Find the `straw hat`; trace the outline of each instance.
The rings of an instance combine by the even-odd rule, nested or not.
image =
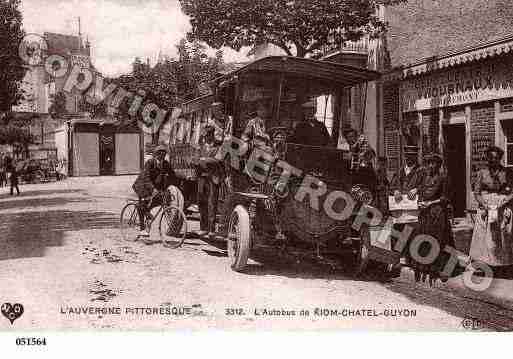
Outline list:
[[[300,106],[304,109],[310,109],[315,108],[316,105],[315,102],[310,100],[310,101],[304,103]]]
[[[439,164],[443,163],[443,159],[441,155],[437,153],[430,153],[425,156],[424,157],[424,162],[427,163],[434,162],[438,162]]]
[[[154,152],[155,154],[159,152],[163,152],[167,153],[168,151],[168,150],[167,146],[163,145],[159,145],[154,149],[153,153]]]

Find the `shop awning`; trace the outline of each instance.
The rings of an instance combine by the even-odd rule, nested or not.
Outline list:
[[[513,35],[497,41],[483,43],[472,47],[422,60],[415,64],[412,64],[402,67],[402,74],[404,78],[414,76],[418,76],[427,73],[473,62],[487,59],[502,55],[508,54],[513,52]]]

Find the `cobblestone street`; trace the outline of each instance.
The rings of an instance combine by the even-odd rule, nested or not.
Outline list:
[[[388,283],[357,281],[322,266],[306,265],[262,266],[255,262],[246,274],[231,272],[223,246],[213,246],[197,240],[188,239],[183,248],[176,250],[167,249],[158,244],[150,246],[137,242],[129,243],[122,240],[118,227],[118,216],[122,206],[131,193],[132,176],[73,178],[59,182],[21,186],[22,195],[10,197],[6,188],[0,189],[0,302],[22,303],[25,309],[24,315],[13,324],[18,329],[84,329],[105,328],[128,329],[202,329],[206,328],[241,329],[346,329],[463,330],[461,323],[464,318],[474,318],[483,322],[483,330],[513,329],[513,310],[456,291],[447,286],[431,289],[424,285],[415,285],[407,272],[398,280]],[[326,316],[315,315],[315,308],[337,310],[375,310],[378,315]],[[121,308],[121,313],[78,313],[81,307]],[[280,315],[264,315],[264,309],[280,311]],[[0,320],[0,329],[12,326],[7,320]],[[136,312],[135,308],[157,308],[144,313]],[[309,310],[310,316],[300,315],[301,310]],[[168,308],[168,312],[158,312],[159,308]],[[281,315],[281,310],[288,311],[288,316]]]

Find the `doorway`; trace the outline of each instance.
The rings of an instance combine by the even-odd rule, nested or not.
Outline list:
[[[99,140],[100,148],[100,175],[107,176],[114,175],[114,151],[115,147],[114,138],[114,134],[110,133],[106,134],[100,134],[100,142]]]
[[[444,126],[443,130],[444,138],[444,155],[447,168],[448,182],[448,193],[449,199],[454,209],[454,217],[465,217],[467,192],[466,179],[466,148],[465,123],[453,124]]]

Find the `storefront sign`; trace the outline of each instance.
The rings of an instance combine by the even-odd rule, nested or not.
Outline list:
[[[513,64],[505,62],[496,62],[487,64],[480,64],[449,70],[404,81],[401,86],[401,96],[403,112],[426,110],[436,108],[461,105],[470,103],[493,100],[509,97],[513,97]]]

